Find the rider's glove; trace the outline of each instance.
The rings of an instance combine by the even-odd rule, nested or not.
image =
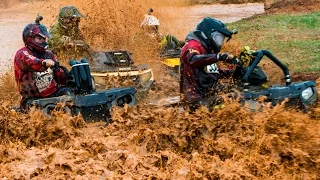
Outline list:
[[[42,65],[46,67],[52,67],[56,64],[55,63],[52,59],[45,59],[42,61]]]
[[[217,58],[219,61],[223,61],[226,62],[230,64],[234,64],[238,63],[239,60],[236,58],[237,57],[233,55],[228,53],[222,53],[224,54],[219,54],[218,53]]]

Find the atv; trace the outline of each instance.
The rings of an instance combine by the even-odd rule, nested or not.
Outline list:
[[[251,105],[255,106],[253,102],[262,96],[266,97],[265,102],[271,102],[272,105],[275,105],[287,100],[286,105],[291,106],[301,107],[305,110],[317,100],[318,94],[316,88],[316,84],[314,81],[292,82],[291,81],[289,70],[286,65],[285,65],[278,59],[268,50],[251,51],[249,46],[243,47],[239,57],[240,58],[235,61],[236,67],[233,77],[235,82],[235,86],[238,91],[241,92],[241,102],[249,102],[249,106]],[[265,84],[269,81],[269,78],[258,64],[264,56],[268,57],[271,60],[279,67],[280,67],[284,74],[285,85],[273,85],[269,87]]]
[[[246,46],[242,48],[239,58],[234,58],[236,68],[232,76],[232,80],[234,84],[228,94],[228,98],[236,98],[240,97],[240,103],[243,105],[248,105],[249,110],[256,110],[260,109],[261,105],[257,100],[261,97],[266,97],[265,102],[271,102],[272,105],[276,105],[286,100],[286,105],[298,107],[302,108],[306,110],[317,100],[318,96],[316,88],[316,83],[313,81],[291,82],[290,74],[288,68],[268,50],[260,50],[255,52],[251,51],[249,47]],[[285,79],[285,85],[276,85],[268,86],[266,85],[269,80],[269,78],[258,64],[264,56],[266,56],[282,69]],[[161,101],[163,102],[158,101],[150,102],[151,106],[152,105],[176,106],[180,104],[180,97],[169,97]]]
[[[90,68],[88,63],[84,58],[80,61],[71,60],[69,64],[73,67],[72,68],[68,76],[67,87],[71,88],[71,94],[57,97],[44,98],[40,99],[32,99],[27,101],[26,105],[28,109],[35,107],[42,110],[45,114],[50,115],[53,110],[59,108],[61,103],[63,105],[61,109],[67,113],[69,113],[72,115],[76,115],[81,114],[85,121],[88,122],[105,121],[110,124],[110,107],[115,106],[124,107],[125,103],[132,107],[137,103],[136,95],[136,89],[133,87],[121,88],[117,88],[105,90],[101,90],[97,91],[95,88],[95,83],[94,79],[91,75]],[[59,67],[59,63],[55,63],[55,68]]]
[[[106,79],[112,77],[119,76],[123,80],[127,80],[127,79],[132,81],[134,86],[137,88],[138,92],[143,92],[148,91],[154,80],[153,73],[149,66],[145,65],[140,65],[138,66],[134,65],[134,62],[129,51],[121,50],[115,51],[103,51],[94,53],[95,57],[95,62],[92,66],[91,71],[91,75],[94,77],[97,88],[101,88],[104,89],[106,85]]]
[[[172,48],[170,49],[166,49],[162,50],[160,54],[161,62],[164,66],[165,65],[170,75],[177,78],[178,80],[179,76],[179,71],[180,59],[180,55],[181,49],[176,49]]]

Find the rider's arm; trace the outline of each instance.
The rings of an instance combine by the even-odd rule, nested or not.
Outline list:
[[[68,70],[64,67],[60,66],[57,68],[53,68],[54,76],[57,83],[61,85],[65,85],[67,80],[68,72]],[[56,58],[55,57],[52,52],[47,52],[53,61],[57,62]]]
[[[205,54],[205,52],[206,52],[204,48],[199,42],[195,41],[189,41],[184,47],[182,50],[182,56],[186,58],[188,62],[192,67],[197,68],[203,67],[217,62],[220,61],[224,61],[228,59],[228,55],[226,54]]]
[[[193,56],[191,53],[191,57],[189,60],[190,64],[194,67],[203,67],[207,65],[209,65],[215,63],[219,61],[223,61],[229,63],[234,63],[232,62],[236,60],[236,58],[230,58],[234,56],[228,53],[218,54],[194,54],[193,52]]]
[[[41,72],[46,70],[48,68],[44,66],[43,67],[42,62],[45,59],[40,59],[32,55],[26,50],[20,50],[16,53],[15,60],[15,65],[19,67],[19,69],[23,70],[24,71],[36,71]]]
[[[218,61],[217,59],[217,55],[215,54],[201,54],[203,55],[198,54],[194,54],[194,56],[193,54],[189,61],[190,63],[193,67],[203,67],[217,62]]]
[[[190,41],[188,41],[186,45],[183,48],[181,52],[183,59],[186,59],[187,62],[185,63],[189,63],[193,68],[198,68],[206,66],[214,63],[217,62],[217,58],[215,54],[205,54],[206,50],[204,48],[198,41],[192,40]]]

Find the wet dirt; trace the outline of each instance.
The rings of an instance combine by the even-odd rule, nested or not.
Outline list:
[[[320,1],[318,0],[310,0],[306,1],[300,0],[294,0],[290,1],[284,0],[279,0],[279,1],[271,5],[269,9],[267,9],[266,13],[299,13],[315,11],[319,10],[320,6]]]
[[[0,178],[7,179],[265,179],[320,179],[320,115],[320,105],[316,105],[309,113],[303,113],[295,109],[286,109],[282,106],[272,107],[267,103],[261,112],[251,112],[234,102],[226,102],[226,108],[210,112],[206,108],[202,108],[193,114],[182,112],[177,108],[166,108],[149,106],[142,103],[133,108],[113,109],[112,114],[114,122],[106,127],[104,123],[95,123],[85,124],[81,117],[72,117],[57,111],[54,117],[49,118],[38,111],[33,111],[28,114],[19,114],[9,107],[19,99],[11,73],[1,76],[0,91],[1,102],[0,109]],[[137,63],[146,63],[153,65],[159,87],[150,92],[150,96],[156,96],[178,93],[178,83],[165,73],[164,69],[155,62],[157,56],[154,49],[146,45],[142,38],[139,45],[133,44],[134,40],[130,40],[137,32],[137,28],[144,9],[150,5],[150,0],[143,3],[128,1],[111,1],[95,0],[81,3],[74,1],[43,1],[17,5],[13,8],[0,10],[1,36],[1,46],[10,47],[0,57],[2,63],[14,56],[14,51],[20,47],[20,34],[25,24],[33,20],[37,13],[35,9],[42,10],[45,16],[45,24],[52,25],[55,20],[58,6],[75,3],[89,18],[82,24],[83,30],[88,33],[87,37],[89,42],[96,48],[128,48],[134,52]],[[168,26],[163,27],[162,32],[176,34],[182,37],[187,32],[187,28],[178,28],[172,25],[173,16],[179,17],[186,7],[180,7],[180,3],[175,5],[177,9],[170,7],[163,7],[154,2],[153,7],[160,7],[157,16]],[[239,42],[235,41],[224,48],[237,54]],[[188,23],[189,30],[193,29],[197,21],[202,18],[200,14]],[[128,20],[129,31],[118,22]],[[197,6],[189,8],[204,9],[209,6]],[[122,16],[116,11],[125,12],[126,16]],[[132,3],[130,9],[124,4]],[[12,35],[6,35],[9,30]],[[167,31],[170,26],[175,27]],[[102,40],[103,35],[108,35]],[[93,38],[92,34],[98,35]],[[7,54],[12,53],[11,57]]]

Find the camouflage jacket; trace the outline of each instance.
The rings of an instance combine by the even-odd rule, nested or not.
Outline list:
[[[50,33],[52,37],[49,41],[49,46],[50,48],[57,57],[57,58],[63,65],[67,65],[70,60],[73,59],[78,59],[85,58],[89,60],[92,60],[93,55],[93,51],[85,41],[85,39],[79,28],[68,28],[70,29],[64,28],[60,23],[56,23],[50,30]],[[75,45],[70,45],[70,43],[72,43]]]

